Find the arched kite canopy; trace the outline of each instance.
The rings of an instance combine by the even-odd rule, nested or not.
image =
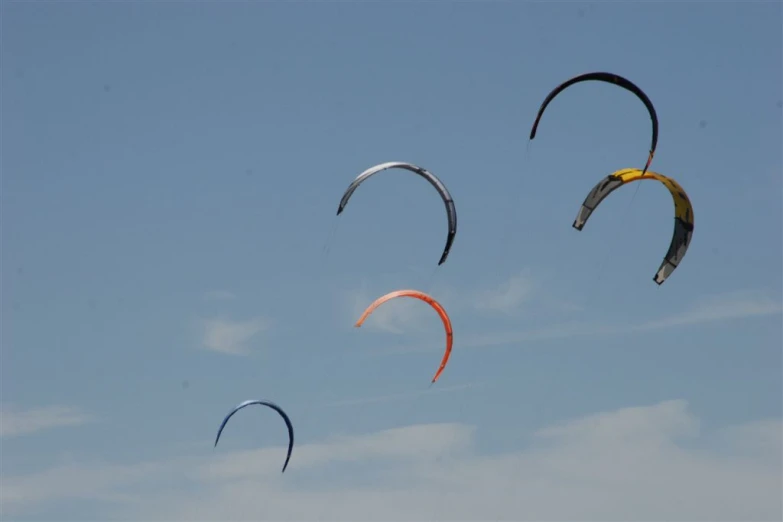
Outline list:
[[[439,367],[431,382],[434,384],[438,379],[443,371],[449,359],[451,353],[453,341],[453,331],[451,321],[444,308],[435,300],[430,296],[422,292],[415,290],[397,290],[389,293],[375,300],[363,313],[354,326],[359,328],[367,318],[377,307],[390,300],[399,297],[410,297],[422,300],[434,308],[443,322],[446,334],[446,349]]]
[[[694,215],[693,208],[687,194],[681,186],[673,179],[651,171],[644,174],[640,169],[621,169],[606,177],[593,188],[583,203],[573,224],[574,228],[581,231],[591,214],[606,197],[615,190],[628,183],[645,179],[656,180],[660,182],[668,189],[672,196],[675,208],[675,219],[673,236],[668,250],[661,265],[653,279],[660,286],[678,266],[687,252],[692,236],[694,228]]]
[[[541,118],[547,106],[558,94],[572,85],[585,81],[601,81],[617,85],[635,94],[644,104],[649,112],[652,123],[652,140],[648,158],[642,174],[646,173],[650,165],[656,150],[658,138],[658,120],[656,111],[650,99],[639,87],[629,80],[616,74],[605,72],[593,72],[580,75],[570,79],[561,84],[556,87],[549,93],[540,107],[534,123],[530,133],[530,140],[534,139],[536,134],[537,128]]]
[[[361,183],[371,176],[382,171],[393,168],[399,168],[408,170],[421,176],[433,185],[443,199],[446,208],[448,221],[448,234],[446,244],[438,265],[443,264],[448,256],[456,234],[457,228],[457,216],[454,202],[449,192],[443,183],[433,174],[425,169],[410,163],[402,162],[389,162],[374,166],[361,173],[350,185],[342,197],[338,208],[337,215],[341,214],[348,202],[351,196]]]
[[[235,407],[224,419],[217,433],[214,445],[216,447],[220,437],[221,433],[226,425],[231,416],[244,407],[255,404],[266,406],[275,410],[283,419],[287,426],[289,437],[289,442],[286,460],[282,469],[282,473],[285,471],[291,457],[294,441],[294,430],[290,419],[281,407],[271,402],[256,400],[247,400]]]

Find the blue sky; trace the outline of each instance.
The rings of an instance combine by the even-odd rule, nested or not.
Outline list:
[[[279,520],[563,519],[779,520],[782,480],[781,302],[783,298],[781,5],[777,3],[507,3],[4,2],[2,8],[2,471],[2,513],[5,520]],[[695,234],[685,261],[662,287],[651,281],[671,238],[673,206],[665,187],[649,182],[619,189],[604,201],[581,233],[570,227],[580,204],[595,183],[617,169],[643,166],[649,146],[650,119],[638,98],[598,81],[574,86],[551,104],[532,143],[527,138],[539,104],[555,84],[595,69],[616,72],[639,84],[654,101],[661,125],[654,170],[680,181],[695,207]],[[355,175],[387,160],[413,162],[437,174],[454,196],[460,224],[450,258],[435,268],[446,238],[445,208],[433,188],[407,171],[387,171],[362,184],[339,219],[335,214],[340,197]],[[412,299],[389,302],[357,330],[352,325],[371,300],[400,287],[428,291],[446,307],[454,324],[454,351],[438,384],[426,389],[443,351],[443,327],[432,309]],[[275,401],[288,411],[296,428],[296,447],[284,476],[285,426],[271,410],[246,409],[231,419],[216,450],[211,445],[224,414],[251,397]]]

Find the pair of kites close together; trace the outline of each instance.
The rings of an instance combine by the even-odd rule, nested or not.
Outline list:
[[[668,278],[684,258],[692,237],[694,226],[694,213],[689,198],[678,182],[671,178],[648,170],[655,154],[658,136],[658,119],[654,106],[646,94],[632,82],[616,74],[605,72],[594,72],[580,75],[565,81],[550,92],[541,105],[529,136],[530,141],[535,138],[538,125],[546,108],[557,95],[572,85],[585,81],[601,81],[617,85],[635,94],[644,104],[649,112],[652,124],[652,140],[648,158],[644,169],[621,169],[601,180],[589,193],[582,204],[572,226],[577,230],[581,231],[592,213],[604,199],[621,186],[635,181],[651,179],[661,182],[671,193],[675,205],[674,232],[669,248],[653,279],[659,286]],[[418,166],[404,162],[389,162],[374,166],[360,174],[348,187],[339,204],[337,215],[342,213],[352,195],[361,183],[373,175],[391,168],[405,169],[421,176],[434,186],[444,201],[448,220],[448,233],[445,248],[437,265],[443,264],[449,255],[457,230],[457,216],[454,202],[446,186],[432,173]],[[375,300],[364,312],[354,326],[359,327],[375,309],[387,301],[399,297],[410,297],[422,300],[434,308],[443,322],[446,333],[446,348],[439,367],[432,380],[433,384],[437,381],[449,360],[453,343],[453,332],[450,318],[442,306],[430,296],[417,290],[397,290],[389,293]],[[260,400],[248,400],[235,407],[224,419],[218,431],[215,441],[215,447],[223,430],[230,417],[244,407],[255,404],[271,407],[282,417],[288,427],[289,441],[287,455],[282,471],[286,469],[292,453],[294,442],[294,430],[290,419],[284,410],[274,403]]]

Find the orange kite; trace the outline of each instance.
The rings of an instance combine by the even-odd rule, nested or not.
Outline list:
[[[453,341],[453,333],[451,321],[443,307],[430,296],[422,292],[415,290],[397,290],[389,293],[375,300],[363,313],[354,326],[359,328],[370,314],[378,307],[385,302],[398,297],[411,297],[419,299],[427,303],[435,309],[443,322],[446,332],[446,349],[439,367],[431,382],[434,384],[438,379],[445,367],[449,359],[451,353]]]

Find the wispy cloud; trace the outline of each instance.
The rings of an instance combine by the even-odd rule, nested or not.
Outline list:
[[[417,398],[426,395],[449,393],[482,387],[482,383],[469,383],[460,385],[447,386],[418,391],[363,398],[347,399],[335,401],[326,404],[326,406],[332,407],[351,406],[372,404],[386,402],[392,402]]]
[[[737,426],[731,444],[718,453],[704,449],[716,434],[699,432],[699,419],[690,412],[686,401],[676,400],[594,414],[535,431],[534,444],[499,453],[482,454],[476,444],[479,427],[455,423],[414,425],[296,445],[286,476],[279,473],[284,447],[189,457],[123,466],[97,463],[74,464],[26,475],[2,476],[2,511],[9,517],[33,512],[40,517],[55,518],[59,501],[78,499],[90,506],[91,512],[142,520],[433,520],[483,520],[487,519],[532,520],[780,520],[783,479],[782,463],[766,452],[780,424],[769,423]],[[755,446],[761,453],[750,459],[743,448]],[[687,447],[677,440],[688,437]]]
[[[579,321],[557,324],[540,328],[520,331],[510,331],[459,337],[455,342],[455,349],[484,348],[499,346],[535,340],[556,339],[579,337],[622,335],[632,333],[660,330],[748,318],[780,315],[783,311],[783,305],[772,297],[756,292],[745,291],[720,294],[704,298],[682,311],[635,323],[619,320],[613,323]],[[372,354],[376,356],[400,353],[409,353],[432,349],[431,345],[416,344],[389,349]]]
[[[759,316],[780,315],[783,310],[783,305],[779,300],[757,292],[745,291],[727,293],[708,297],[702,299],[683,312],[656,320],[647,321],[636,326],[634,331],[650,330],[703,323],[713,322]]]
[[[696,437],[699,433],[699,421],[688,413],[688,403],[683,400],[670,400],[651,406],[631,407],[587,416],[542,429],[534,433],[538,438],[563,441],[575,441],[592,443],[597,440],[606,442],[615,441],[621,443],[628,440],[649,441],[651,436],[666,439],[672,439],[682,437]]]
[[[442,282],[433,282],[427,290],[421,289],[435,298],[447,311],[451,317],[461,311],[470,312],[478,310],[513,315],[518,312],[535,297],[558,309],[563,309],[565,305],[549,295],[538,296],[537,292],[541,285],[526,270],[511,277],[492,288],[466,289],[459,290]],[[409,334],[414,331],[420,331],[433,325],[433,311],[424,303],[406,297],[389,301],[376,309],[363,325],[364,328],[398,334]],[[388,288],[371,293],[365,281],[360,288],[346,292],[350,319],[355,321],[374,300],[392,290]]]
[[[23,411],[4,404],[0,410],[0,437],[12,437],[25,435],[55,428],[77,426],[85,424],[94,420],[93,416],[77,408],[65,406],[52,406],[36,408]]]
[[[207,300],[231,300],[236,298],[236,295],[228,291],[220,290],[215,290],[204,293],[204,298]]]
[[[738,450],[747,455],[753,455],[763,458],[770,458],[777,462],[783,462],[783,419],[769,418],[747,423],[743,425],[729,427],[721,430],[722,442]]]
[[[237,355],[245,355],[249,353],[247,342],[257,334],[271,327],[271,321],[265,318],[259,317],[242,321],[234,321],[220,318],[203,320],[204,335],[203,344],[207,349],[222,353]]]
[[[781,303],[767,296],[744,293],[730,293],[705,298],[682,312],[636,323],[627,323],[623,322],[598,324],[592,323],[574,323],[534,331],[510,333],[505,335],[473,339],[469,344],[475,347],[495,345],[527,340],[536,339],[588,336],[616,335],[657,330],[760,316],[780,315],[783,310]]]
[[[529,301],[532,297],[536,288],[535,282],[528,273],[521,273],[514,276],[494,289],[486,291],[478,292],[472,302],[477,309],[512,314],[520,309],[521,305]]]

